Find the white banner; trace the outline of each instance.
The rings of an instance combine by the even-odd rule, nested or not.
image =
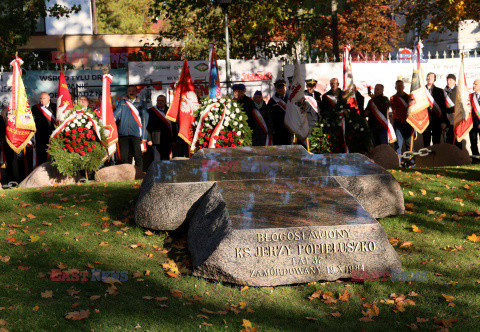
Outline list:
[[[159,61],[157,62],[128,62],[129,84],[152,84],[152,88],[147,88],[146,94],[150,90],[152,103],[155,103],[156,99],[159,94],[165,94],[169,103],[174,93],[174,85],[178,80],[183,65],[183,61]],[[241,83],[245,84],[246,88],[246,95],[252,97],[255,91],[259,90],[263,93],[264,99],[268,100],[274,91],[273,85],[274,81],[282,76],[282,63],[277,60],[230,60],[231,74],[231,78],[232,84]],[[207,96],[209,93],[208,61],[189,61],[188,64],[192,79],[196,89],[200,89],[203,96]],[[225,60],[218,60],[220,82],[226,81],[225,64]],[[222,83],[222,93],[226,94],[226,84]]]
[[[361,93],[365,96],[367,95],[367,87],[371,85],[373,93],[374,84],[383,84],[385,88],[384,95],[388,97],[396,93],[395,88],[395,80],[402,79],[405,83],[405,91],[410,91],[410,81],[415,64],[409,61],[398,62],[394,61],[390,62],[352,62],[352,67],[354,82]],[[305,75],[306,79],[312,78],[317,80],[317,90],[322,94],[330,89],[329,82],[331,78],[338,78],[341,87],[343,83],[342,63],[322,63],[302,64],[301,69]],[[438,87],[443,89],[446,85],[446,78],[448,74],[458,75],[460,63],[460,59],[456,58],[452,59],[434,59],[422,62],[423,73],[426,75],[430,72],[434,72],[437,77],[435,84]],[[480,58],[464,58],[465,68],[468,89],[471,92],[475,78],[480,78]],[[287,65],[285,68],[285,77],[293,75],[293,65]]]

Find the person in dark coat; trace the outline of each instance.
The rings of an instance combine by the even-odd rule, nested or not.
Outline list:
[[[261,91],[255,91],[253,98],[255,109],[255,123],[252,124],[252,146],[260,146],[271,145],[272,141],[272,136],[271,132],[272,124],[270,116],[267,105],[264,101]]]
[[[457,93],[456,78],[454,74],[448,74],[447,77],[447,85],[444,89],[444,93],[445,97],[447,118],[448,119],[447,128],[447,132],[446,137],[447,143],[454,144],[462,150],[462,143],[457,141],[454,136],[454,114],[456,94]]]
[[[276,92],[270,99],[267,104],[268,109],[271,119],[272,123],[273,145],[291,145],[293,140],[293,135],[287,127],[285,126],[284,121],[285,116],[287,99],[286,88],[286,83],[284,79],[280,79],[275,82],[275,88]]]
[[[426,89],[427,91],[427,96],[433,98],[433,105],[428,108],[429,118],[430,123],[422,135],[423,137],[424,146],[427,147],[431,145],[431,143],[436,144],[440,143],[440,140],[442,133],[447,127],[448,119],[446,115],[446,106],[444,92],[443,90],[435,86],[434,83],[436,79],[436,75],[431,72],[427,74],[426,82],[427,81]]]
[[[339,87],[339,83],[337,78],[331,78],[330,83],[331,89],[325,93],[322,97],[321,106],[321,115],[323,112],[327,113],[336,112],[336,105],[338,101],[342,98],[342,91]]]
[[[253,129],[256,124],[256,122],[252,112],[255,107],[253,100],[249,97],[245,95],[246,88],[244,84],[234,84],[232,87],[233,95],[233,99],[235,100],[242,106],[243,112],[245,112],[247,116],[247,123],[249,127],[253,130]]]
[[[355,95],[355,99],[356,99],[360,115],[364,116],[365,110],[364,102],[365,100],[364,96],[357,90],[356,85],[354,85]]]
[[[375,84],[374,94],[369,102],[365,111],[366,116],[368,116],[368,123],[370,128],[373,135],[373,142],[375,147],[382,144],[389,144],[388,131],[385,127],[385,123],[381,122],[374,113],[375,108],[383,115],[384,119],[388,122],[389,120],[389,116],[388,112],[390,105],[389,99],[383,95],[384,90],[384,86],[381,84]]]
[[[166,106],[166,95],[158,95],[156,105],[148,109],[148,119],[147,130],[148,132],[147,145],[152,146],[153,156],[154,161],[165,160],[169,160],[172,150],[174,131],[173,125],[165,116],[168,110]]]
[[[35,121],[36,131],[34,138],[34,143],[36,155],[36,165],[40,165],[48,160],[47,147],[56,122],[56,117],[55,119],[57,105],[51,102],[49,94],[43,91],[40,95],[40,103],[33,106],[32,109],[32,113]]]

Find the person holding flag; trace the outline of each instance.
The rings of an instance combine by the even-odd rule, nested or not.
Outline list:
[[[144,102],[137,98],[138,91],[136,86],[130,85],[127,89],[127,98],[116,100],[116,108],[114,112],[114,116],[115,120],[119,120],[118,135],[118,139],[120,151],[119,155],[120,163],[127,163],[131,145],[136,165],[143,171],[143,165],[142,152],[146,150],[147,131],[146,126],[148,122],[148,114]]]
[[[373,142],[374,146],[392,143],[396,141],[395,131],[389,121],[389,112],[390,103],[388,98],[383,95],[384,87],[382,84],[375,84],[374,93],[371,99],[369,101],[365,113],[368,117],[368,122],[373,135]]]
[[[32,108],[32,112],[37,130],[34,137],[34,165],[40,165],[48,160],[47,150],[47,146],[49,143],[51,135],[57,122],[56,115],[57,105],[51,101],[49,94],[46,92],[41,92],[39,100],[39,104],[37,104]]]
[[[175,127],[165,116],[168,108],[166,106],[166,95],[160,94],[157,98],[156,105],[152,107],[148,110],[149,118],[147,126],[148,136],[147,145],[152,147],[154,161],[167,160],[171,159],[172,153],[172,147]]]

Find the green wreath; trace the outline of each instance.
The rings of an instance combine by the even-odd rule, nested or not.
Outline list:
[[[95,112],[89,109],[85,109],[80,105],[74,105],[74,108],[65,114],[65,121],[56,128],[62,127],[50,141],[47,151],[51,157],[51,162],[58,170],[62,174],[68,176],[74,176],[80,171],[97,171],[107,156],[107,138],[104,132],[104,127],[99,123]]]

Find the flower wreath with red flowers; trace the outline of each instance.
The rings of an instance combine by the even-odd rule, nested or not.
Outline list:
[[[246,146],[251,146],[252,142],[252,131],[247,122],[247,115],[242,109],[242,105],[236,101],[227,96],[219,98],[211,98],[203,99],[198,110],[194,112],[195,118],[193,126],[193,138],[192,145],[195,149]]]
[[[52,163],[62,175],[73,176],[79,171],[96,171],[105,160],[107,153],[106,147],[107,142],[103,127],[100,123],[95,112],[80,105],[74,105],[74,108],[65,114],[65,120],[59,125],[55,129],[51,136],[47,151],[51,157]]]

